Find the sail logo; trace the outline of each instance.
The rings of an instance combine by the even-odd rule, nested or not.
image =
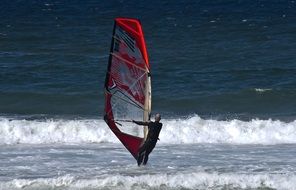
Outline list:
[[[118,43],[118,47],[120,42],[122,40],[132,52],[135,52],[135,42],[134,38],[133,38],[130,36],[123,30],[119,27],[118,26],[117,31],[115,35],[115,46],[116,48],[116,43]]]
[[[144,62],[142,54],[136,42],[136,40],[125,31],[121,28],[117,26],[115,31],[114,38],[114,45],[113,50],[122,56],[128,56],[130,60],[131,61],[137,64],[143,64]]]

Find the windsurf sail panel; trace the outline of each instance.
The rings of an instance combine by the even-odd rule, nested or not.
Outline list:
[[[133,120],[148,121],[150,116],[151,108],[151,91],[150,68],[144,37],[140,21],[136,19],[128,18],[116,18],[114,24],[109,60],[105,82],[105,114],[104,118],[109,127],[117,137],[133,156],[133,157],[137,159],[138,151],[145,138],[147,132],[147,128],[143,130],[143,126],[138,126],[130,122],[125,122],[128,120]]]

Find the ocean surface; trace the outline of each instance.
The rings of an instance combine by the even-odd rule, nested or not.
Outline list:
[[[0,15],[0,190],[23,189],[27,190],[114,189],[152,190],[231,189],[272,189],[287,190],[296,189],[296,50],[296,0],[215,0],[211,1],[201,0],[176,1],[94,0],[79,1],[53,0],[23,0],[11,1],[5,0],[1,2]],[[136,162],[111,132],[103,120],[104,102],[104,93],[103,88],[111,41],[114,17],[137,17],[142,23],[150,61],[152,77],[152,113],[161,112],[163,119],[163,129],[160,135],[160,140],[150,157],[147,167],[137,167]]]

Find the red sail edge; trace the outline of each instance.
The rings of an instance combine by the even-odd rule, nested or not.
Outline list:
[[[113,118],[113,114],[110,101],[111,97],[110,98],[111,95],[107,92],[106,91],[105,113],[106,111],[104,118],[105,121],[109,127],[116,136],[132,155],[136,160],[138,156],[138,151],[144,139],[121,132],[119,128],[117,126]]]
[[[105,114],[104,119],[109,127],[121,142],[133,156],[137,160],[139,149],[145,138],[143,138],[126,133],[120,130],[114,116],[112,104],[112,97],[118,94],[122,95],[129,101],[136,106],[144,110],[145,97],[143,89],[145,89],[147,84],[145,78],[142,76],[149,76],[150,65],[149,65],[147,52],[141,24],[139,20],[130,18],[116,18],[114,24],[113,34],[109,59],[108,69],[107,70],[105,84]],[[133,77],[130,79],[137,79],[131,82],[124,76],[123,78],[121,71],[122,69]]]
[[[115,21],[118,25],[122,27],[132,34],[136,39],[138,43],[144,58],[146,65],[147,68],[150,69],[149,61],[148,60],[148,56],[146,48],[146,44],[144,39],[144,35],[142,29],[140,21],[136,19],[124,18],[116,18]]]

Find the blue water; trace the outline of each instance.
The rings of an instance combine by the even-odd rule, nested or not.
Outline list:
[[[115,1],[46,1],[31,1],[6,1],[1,5],[0,40],[0,113],[26,115],[38,114],[59,115],[75,115],[90,117],[103,116],[103,84],[107,63],[113,23],[113,19],[118,16],[135,17],[140,19],[143,25],[153,76],[153,110],[165,113],[167,117],[192,114],[197,114],[210,117],[275,118],[293,117],[295,113],[295,86],[296,60],[294,48],[296,44],[295,23],[295,1],[235,1],[231,0],[215,1],[193,1],[179,2],[163,1],[159,2]]]
[[[296,143],[296,58],[295,54],[296,40],[296,0],[274,0],[154,1],[116,0],[106,1],[26,0],[11,1],[5,0],[1,2],[0,15],[0,189],[170,189],[295,189],[296,169],[294,148]],[[112,133],[102,119],[104,108],[104,82],[110,48],[114,18],[119,16],[140,18],[143,27],[151,66],[152,80],[152,113],[160,112],[163,117],[163,127],[158,144],[152,153],[147,167],[138,168],[134,160]]]

